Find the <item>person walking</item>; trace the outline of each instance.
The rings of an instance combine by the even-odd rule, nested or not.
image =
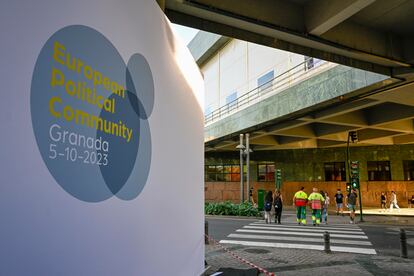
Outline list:
[[[301,189],[295,193],[294,197],[293,198],[293,203],[296,208],[297,221],[299,225],[301,224],[306,225],[306,208],[308,196],[307,195],[304,191],[304,187],[301,187]]]
[[[308,200],[310,204],[312,211],[312,218],[313,226],[319,226],[321,219],[321,213],[322,205],[324,201],[325,200],[323,196],[319,193],[317,188],[313,188],[313,192],[309,195]]]
[[[396,194],[393,190],[391,193],[390,206],[390,212],[393,211],[393,207],[397,208],[399,213],[400,211],[400,209],[397,203],[397,199]]]
[[[323,207],[322,212],[322,221],[326,222],[325,223],[325,224],[329,224],[327,223],[328,213],[328,208],[330,203],[330,199],[327,192],[324,193],[325,200],[322,207]]]
[[[381,198],[380,196],[381,204],[381,209],[385,211],[386,209],[386,202],[387,198],[384,192],[381,192]]]
[[[339,215],[340,212],[343,217],[343,199],[344,197],[341,191],[341,189],[337,189],[337,193],[335,194],[336,210],[336,215]]]
[[[267,195],[266,193],[264,208],[265,214],[265,220],[267,224],[270,223],[271,223],[271,216],[270,214],[272,207],[273,200],[272,191],[268,191]]]
[[[275,223],[281,224],[281,217],[282,213],[283,201],[282,195],[280,190],[276,190],[274,194],[273,207],[274,205],[275,213]]]
[[[350,212],[350,223],[353,224],[355,220],[355,213],[357,197],[356,190],[354,189],[353,188],[349,194],[348,193],[347,200],[347,206]]]
[[[414,204],[414,195],[412,195],[411,200],[410,198],[409,202],[410,207],[411,209]]]
[[[254,207],[257,207],[255,201],[254,202],[253,191],[253,187],[251,187],[249,191],[249,195],[250,201]]]

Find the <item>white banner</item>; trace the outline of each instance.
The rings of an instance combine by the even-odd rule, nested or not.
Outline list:
[[[0,5],[0,32],[2,36],[0,47],[2,99],[0,103],[1,140],[0,231],[0,275],[199,275],[204,268],[203,206],[204,202],[203,161],[203,81],[197,66],[186,47],[176,38],[167,19],[154,1],[122,1],[96,0],[78,1],[27,0],[23,1],[3,1]]]

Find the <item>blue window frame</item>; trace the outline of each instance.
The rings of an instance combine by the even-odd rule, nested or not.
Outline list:
[[[212,112],[212,106],[209,106],[205,108],[205,110],[204,115],[207,116],[211,114]]]
[[[226,104],[228,104],[233,101],[237,99],[237,92],[234,92],[232,93],[226,97]]]
[[[258,78],[257,82],[258,88],[259,86],[259,91],[262,91],[272,86],[272,82],[271,81],[274,77],[274,70],[273,70]]]
[[[226,97],[226,104],[230,104],[229,106],[230,108],[234,107],[237,103],[235,100],[237,99],[237,91],[236,91],[232,93]]]

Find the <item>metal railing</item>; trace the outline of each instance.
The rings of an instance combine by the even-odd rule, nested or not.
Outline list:
[[[263,84],[242,95],[236,99],[217,109],[206,115],[205,116],[205,125],[212,123],[238,111],[286,89],[307,79],[312,76],[320,73],[324,67],[326,68],[334,64],[318,59],[314,59],[310,62],[312,58],[310,58],[286,71]]]

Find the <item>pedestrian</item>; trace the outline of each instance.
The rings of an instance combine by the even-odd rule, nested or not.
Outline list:
[[[304,187],[301,187],[301,189],[295,193],[294,197],[293,198],[293,203],[296,208],[297,220],[297,221],[300,226],[301,222],[303,225],[306,225],[306,211],[307,199],[308,199],[307,195],[304,191]]]
[[[337,193],[335,194],[336,210],[336,215],[339,215],[340,212],[343,217],[343,197],[344,197],[341,191],[341,189],[337,189]]]
[[[383,192],[381,192],[381,209],[385,211],[386,209],[386,202],[387,198],[385,193]]]
[[[356,191],[355,189],[352,189],[348,195],[347,198],[347,206],[350,212],[350,223],[353,224],[355,220],[355,212],[357,196]]]
[[[323,196],[319,193],[317,188],[313,188],[313,192],[309,195],[308,200],[310,204],[312,211],[312,218],[313,226],[319,226],[321,219],[321,213],[322,205],[324,201],[325,200]]]
[[[281,224],[281,217],[282,213],[283,201],[282,195],[280,190],[276,190],[274,196],[273,204],[275,211],[275,223]]]
[[[410,207],[411,209],[414,204],[414,196],[413,194],[410,200],[409,199]]]
[[[324,224],[329,224],[327,223],[328,213],[328,208],[330,203],[330,199],[327,192],[324,193],[325,200],[323,204],[322,215],[322,220],[326,223]]]
[[[270,214],[272,207],[273,200],[272,191],[268,191],[267,195],[266,193],[264,208],[265,214],[265,219],[266,223],[271,223],[271,216]]]
[[[253,187],[251,187],[249,191],[249,195],[250,201],[255,208],[256,206],[256,204],[254,200],[253,193]]]
[[[391,193],[390,206],[390,212],[393,211],[393,207],[397,208],[399,213],[400,211],[400,209],[397,203],[397,199],[396,194],[393,190]]]

